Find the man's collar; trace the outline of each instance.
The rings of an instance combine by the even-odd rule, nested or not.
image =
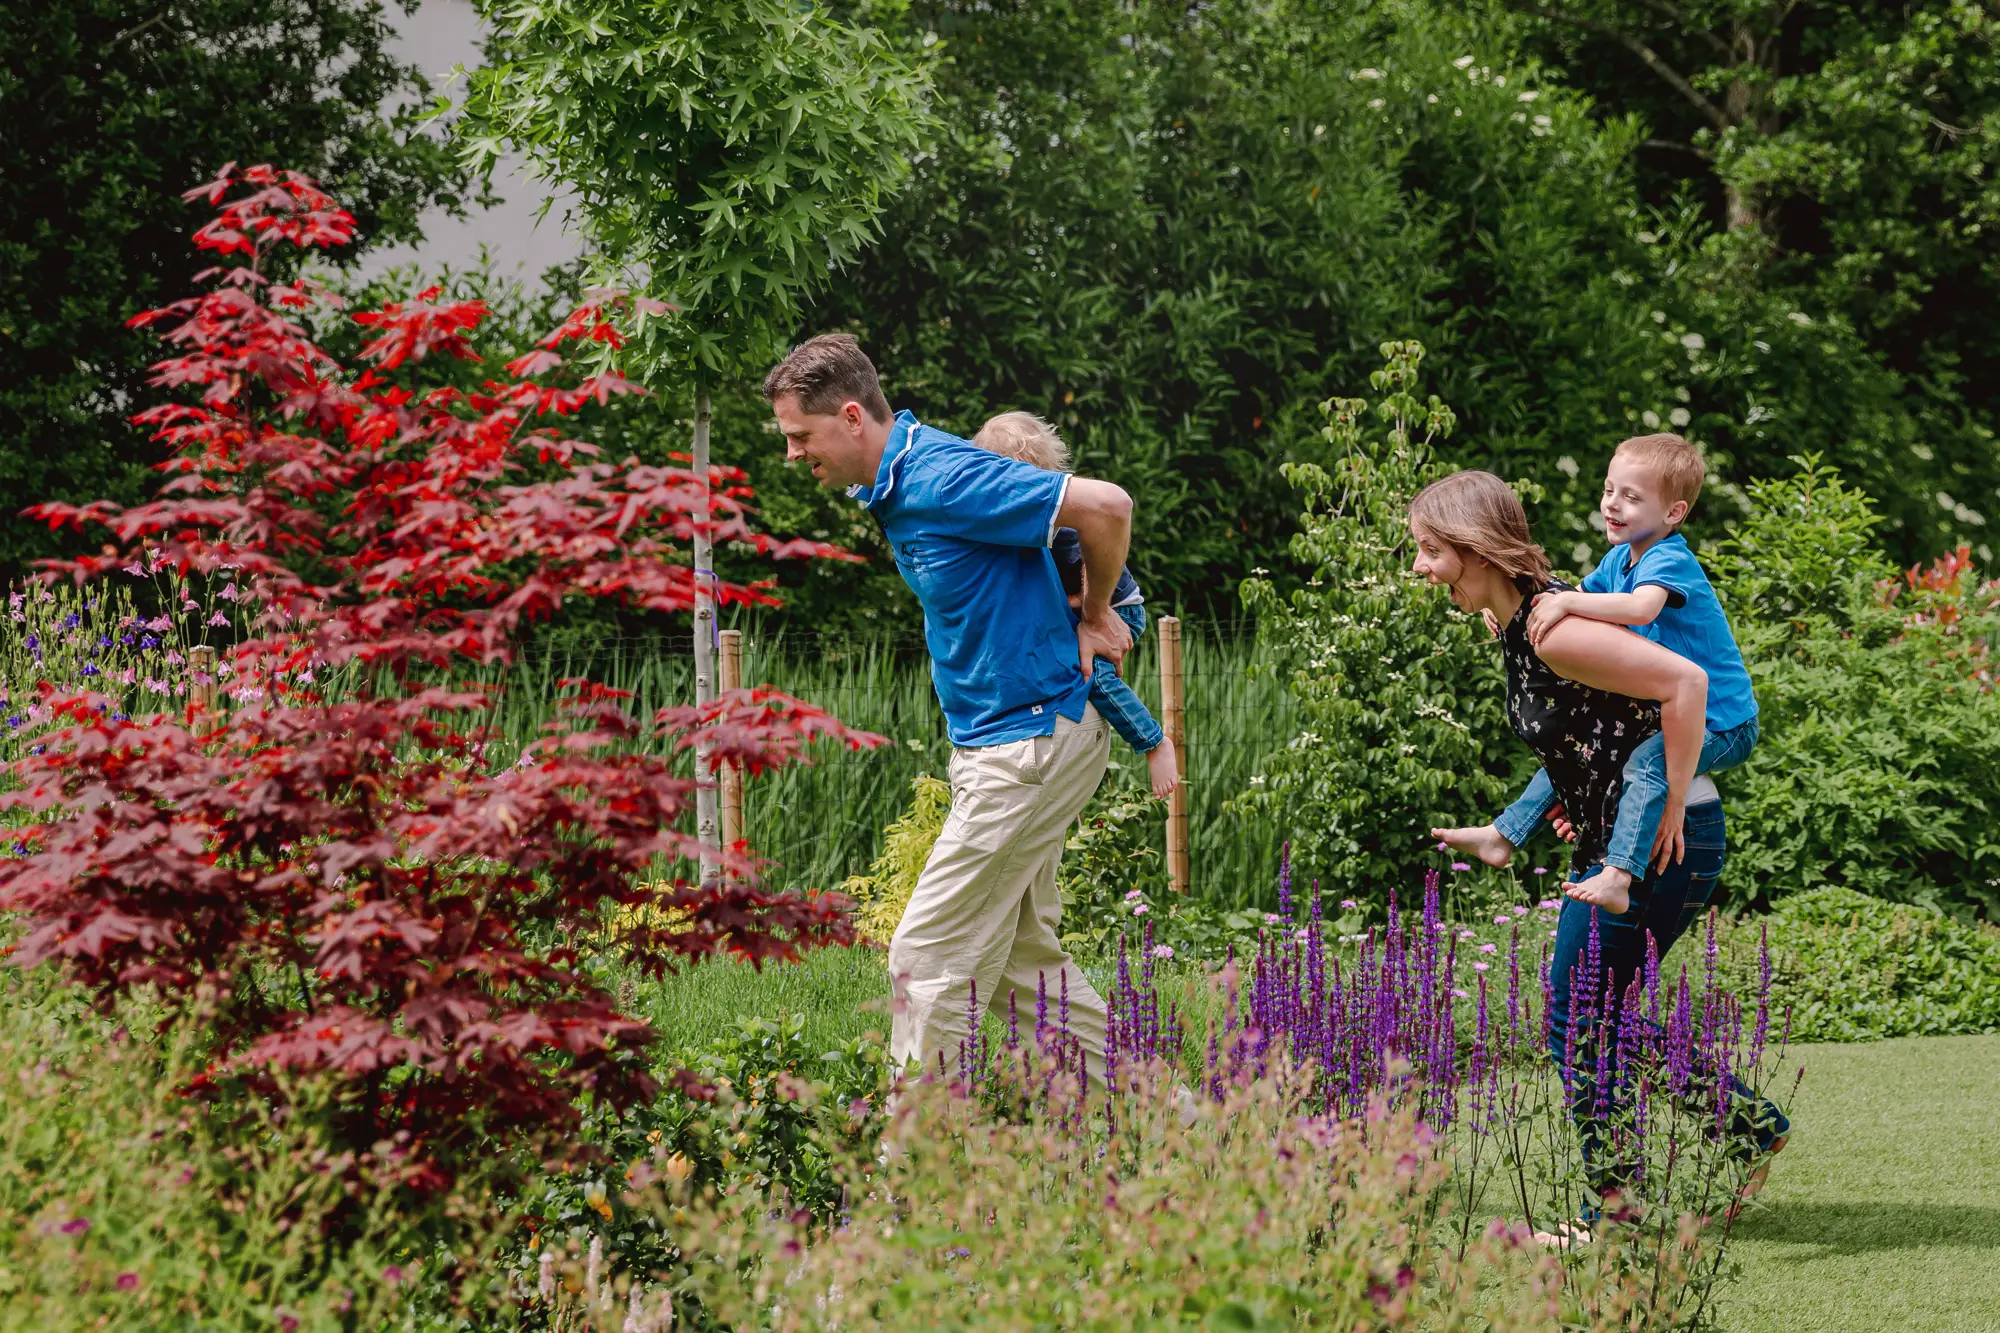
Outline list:
[[[873,486],[856,485],[849,487],[847,493],[868,509],[892,494],[903,461],[916,441],[918,425],[913,414],[907,410],[896,413]]]

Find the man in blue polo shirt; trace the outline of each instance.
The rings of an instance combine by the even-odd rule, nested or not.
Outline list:
[[[891,1057],[955,1069],[975,991],[981,1010],[1012,992],[1025,1010],[1044,984],[1053,1003],[1067,992],[1069,1028],[1101,1075],[1106,1015],[1104,1003],[1060,945],[1057,867],[1067,834],[1106,770],[1110,731],[1087,701],[1089,669],[1099,655],[1120,663],[1131,645],[1130,632],[1109,606],[1130,542],[1131,502],[1118,486],[1034,468],[890,411],[874,367],[852,337],[832,333],[803,342],[769,373],[763,389],[787,441],[787,459],[807,463],[822,486],[844,488],[879,520],[902,574],[922,605],[933,678],[954,747],[950,768],[953,807],[890,944],[888,961],[895,997]],[[1086,589],[1080,615],[1072,614],[1048,547],[1057,528],[1074,528],[1083,544]]]

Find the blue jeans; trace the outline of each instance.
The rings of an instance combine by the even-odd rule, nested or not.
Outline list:
[[[1648,859],[1664,813],[1667,789],[1663,734],[1654,733],[1632,751],[1623,770],[1624,788],[1603,864],[1627,869],[1637,881],[1646,877]],[[1526,844],[1557,799],[1545,771],[1538,771],[1522,795],[1495,822],[1496,830],[1516,847]],[[1759,738],[1759,724],[1755,717],[1733,729],[1706,734],[1696,773],[1720,772],[1744,762]]]
[[[1164,730],[1127,683],[1118,675],[1116,667],[1107,659],[1100,657],[1094,663],[1087,697],[1116,733],[1141,754],[1148,753],[1159,746],[1164,738]],[[1148,620],[1142,603],[1115,608],[1115,612],[1131,632],[1135,646],[1147,628]]]
[[[1686,813],[1687,857],[1644,882],[1644,897],[1634,890],[1643,907],[1618,917],[1566,896],[1562,902],[1550,966],[1549,1047],[1559,1068],[1565,1062],[1570,1027],[1572,989],[1600,1008],[1608,983],[1619,997],[1644,972],[1649,935],[1662,961],[1663,988],[1668,950],[1707,912],[1726,858],[1726,823],[1721,801],[1690,807]],[[1595,1039],[1586,1037],[1579,1047],[1569,1091],[1571,1112],[1579,1127],[1587,1181],[1599,1197],[1630,1182],[1636,1169],[1632,1163],[1604,1161],[1604,1122],[1597,1114]],[[1740,1149],[1762,1152],[1790,1130],[1789,1122],[1778,1108],[1732,1077],[1731,1108],[1726,1128]],[[1620,1086],[1614,1051],[1608,1065],[1611,1076],[1604,1098],[1608,1115],[1617,1116]],[[1599,957],[1595,971],[1590,970],[1589,946],[1594,916]],[[1595,1222],[1599,1211],[1595,1205],[1585,1210],[1585,1221]],[[1590,866],[1573,877],[1580,879],[1596,869]]]

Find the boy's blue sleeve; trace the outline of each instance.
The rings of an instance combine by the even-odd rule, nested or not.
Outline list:
[[[1691,591],[1706,579],[1692,553],[1680,541],[1662,541],[1647,551],[1633,569],[1630,581],[1633,587],[1658,586],[1668,591],[1668,605],[1676,608],[1686,605]]]
[[[1150,753],[1164,741],[1164,732],[1161,726],[1107,659],[1099,658],[1093,664],[1088,695],[1090,701],[1118,735],[1140,754]]]
[[[1596,567],[1581,581],[1580,590],[1588,593],[1601,594],[1617,591],[1617,567],[1626,559],[1627,547],[1616,544],[1600,561]]]
[[[1069,475],[1046,470],[969,445],[938,461],[923,494],[923,505],[940,516],[949,516],[953,536],[994,545],[1047,548],[1054,538],[1056,516],[1067,488]]]

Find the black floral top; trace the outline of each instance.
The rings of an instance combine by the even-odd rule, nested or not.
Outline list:
[[[1512,727],[1538,756],[1577,834],[1570,865],[1576,871],[1598,864],[1606,852],[1622,792],[1624,763],[1638,743],[1660,730],[1660,710],[1657,702],[1628,697],[1565,679],[1543,662],[1529,643],[1526,628],[1533,593],[1529,593],[1502,634],[1502,645],[1507,681],[1507,712]],[[1541,591],[1567,591],[1572,585],[1551,579]]]

